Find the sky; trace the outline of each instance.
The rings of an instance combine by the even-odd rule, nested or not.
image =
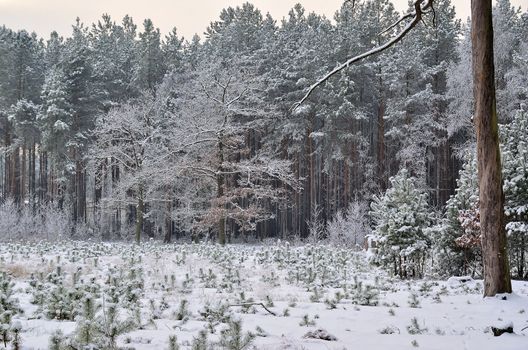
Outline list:
[[[129,14],[139,26],[145,18],[151,18],[156,26],[164,33],[168,33],[175,26],[180,34],[189,40],[196,32],[201,36],[210,22],[217,19],[220,12],[224,7],[241,5],[246,0],[94,0],[0,0],[0,24],[16,30],[23,29],[36,32],[39,36],[47,38],[52,30],[57,30],[61,35],[68,36],[71,32],[71,27],[77,16],[85,23],[91,23],[97,21],[103,13],[108,13],[119,23],[125,14]],[[300,2],[309,11],[314,11],[331,18],[344,0],[251,0],[263,13],[269,12],[277,20],[282,19],[296,3]],[[452,0],[456,7],[458,15],[462,20],[469,16],[470,0]],[[393,0],[398,10],[402,11],[406,9],[407,0]],[[523,7],[525,11],[528,7],[528,0],[511,0],[514,5]]]

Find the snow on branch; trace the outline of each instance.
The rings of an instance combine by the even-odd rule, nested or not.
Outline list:
[[[302,99],[293,106],[292,111],[294,111],[305,102],[318,87],[327,81],[336,74],[352,64],[379,53],[391,47],[401,41],[422,19],[424,14],[428,13],[427,10],[432,10],[434,0],[415,0],[414,4],[413,4],[415,10],[404,15],[386,30],[380,34],[386,33],[387,31],[391,30],[402,23],[410,20],[400,33],[399,33],[393,38],[384,44],[374,48],[369,51],[356,56],[349,59],[345,62],[337,67],[311,86]],[[353,1],[351,5],[355,5]]]

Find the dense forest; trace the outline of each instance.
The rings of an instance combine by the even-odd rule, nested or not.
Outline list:
[[[387,42],[400,28],[393,25],[400,15],[389,0],[345,2],[332,20],[295,6],[280,22],[249,4],[223,10],[201,37],[184,40],[175,29],[164,37],[149,18],[139,28],[128,15],[119,22],[107,15],[89,26],[77,19],[71,35],[65,38],[54,32],[45,40],[36,34],[0,27],[0,184],[1,188],[0,233],[6,239],[37,237],[101,238],[105,240],[155,238],[169,242],[175,238],[216,238],[220,243],[271,238],[318,240],[328,238],[362,246],[366,237],[383,236],[390,244],[409,251],[405,269],[394,263],[395,275],[421,275],[429,250],[434,249],[437,271],[478,275],[481,266],[475,146],[474,142],[470,24],[459,21],[450,0],[435,0],[435,11],[397,45],[346,69],[320,87],[300,107],[295,106],[314,82],[350,57]],[[494,12],[497,105],[501,137],[506,217],[512,275],[522,277],[528,274],[528,111],[525,104],[528,97],[528,14],[512,6],[508,0],[498,0]],[[390,251],[380,257],[394,262]]]

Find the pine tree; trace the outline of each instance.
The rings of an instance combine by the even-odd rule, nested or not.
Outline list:
[[[228,324],[228,328],[224,329],[221,333],[221,338],[219,344],[223,349],[230,350],[242,350],[246,349],[250,346],[254,339],[255,335],[249,332],[244,334],[242,330],[241,320],[231,320]]]
[[[475,138],[474,134],[473,115],[474,111],[472,89],[472,83],[471,64],[472,60],[471,49],[470,21],[462,26],[462,39],[458,42],[457,49],[459,60],[451,65],[447,73],[447,83],[448,87],[446,96],[449,100],[448,112],[446,116],[444,125],[452,143],[458,147],[458,151],[456,155],[458,159],[463,159],[465,155],[465,151],[474,146],[474,142]]]
[[[99,306],[94,297],[90,293],[86,293],[82,300],[82,310],[80,316],[76,318],[77,327],[76,332],[76,342],[83,348],[90,348],[94,347],[97,342],[96,335],[97,335],[96,314],[97,310]]]
[[[167,350],[178,350],[180,349],[178,344],[177,341],[177,337],[175,335],[171,335],[170,337],[169,335],[169,345]]]
[[[94,90],[97,103],[106,111],[124,101],[135,96],[137,94],[135,90],[132,86],[132,77],[131,66],[136,59],[136,54],[135,49],[136,45],[134,37],[131,37],[136,33],[128,34],[123,26],[116,24],[109,15],[105,14],[97,23],[93,25],[88,37],[92,51],[91,55],[93,64],[93,79],[96,86]]]
[[[519,96],[515,90],[511,85],[512,73],[518,62],[518,56],[522,51],[522,44],[528,43],[528,39],[522,34],[522,28],[520,8],[516,8],[512,5],[510,0],[498,0],[493,8],[494,46],[494,53],[497,99],[497,109],[499,113],[499,121],[503,123],[511,120],[523,99],[523,95]]]
[[[528,252],[528,141],[526,133],[528,129],[528,111],[521,109],[516,112],[511,123],[501,126],[502,154],[502,162],[504,183],[505,205],[505,213],[506,217],[510,260],[513,274],[520,278],[524,278],[528,271],[527,266],[526,255]]]
[[[0,60],[0,97],[0,121],[3,145],[6,151],[4,160],[5,164],[5,170],[3,188],[3,195],[7,198],[12,198],[16,204],[20,204],[28,193],[33,191],[36,187],[32,181],[35,170],[34,163],[28,161],[28,155],[32,159],[35,148],[35,138],[38,134],[37,130],[23,127],[22,124],[32,118],[34,119],[34,112],[27,108],[20,108],[19,102],[26,106],[32,105],[37,106],[40,102],[40,90],[44,75],[44,46],[42,41],[38,39],[35,33],[31,34],[24,30],[15,32],[2,27],[0,31],[0,53],[4,56]],[[30,113],[26,116],[22,116],[26,112]]]
[[[50,336],[48,344],[48,349],[51,350],[64,350],[65,346],[64,345],[64,336],[63,332],[59,329],[58,329]]]
[[[383,196],[375,197],[371,207],[371,214],[374,224],[374,228],[372,237],[376,243],[376,261],[401,278],[408,278],[423,277],[425,261],[430,245],[430,238],[426,229],[432,222],[429,208],[427,202],[427,194],[421,192],[416,186],[416,179],[409,176],[407,170],[403,169],[395,176],[390,179],[391,186]]]
[[[191,345],[191,349],[194,350],[207,350],[209,349],[209,345],[207,333],[205,330],[201,330],[198,334],[197,337],[193,338],[192,344]]]
[[[43,131],[43,137],[42,142],[45,150],[51,154],[54,159],[56,164],[56,168],[64,170],[67,166],[67,146],[72,126],[71,123],[73,112],[68,93],[68,88],[63,71],[58,67],[54,67],[48,74],[42,93],[43,107],[38,118],[41,124]],[[64,178],[61,182],[66,182]]]
[[[102,314],[96,319],[94,331],[97,338],[99,346],[103,349],[116,349],[117,341],[117,337],[134,329],[134,323],[130,320],[121,320],[119,314],[117,305],[113,303],[103,303],[103,307]]]
[[[20,332],[22,331],[22,327],[21,322],[17,321],[12,325],[11,329],[12,337],[11,342],[11,346],[12,350],[21,350],[22,348],[22,342]]]
[[[456,46],[461,28],[460,22],[456,17],[455,10],[450,0],[442,0],[434,2],[435,14],[435,23],[431,26],[418,26],[413,33],[396,48],[397,52],[393,65],[398,77],[392,87],[392,97],[388,104],[388,125],[387,136],[398,149],[397,157],[401,165],[413,170],[412,175],[432,189],[430,199],[433,204],[439,206],[443,205],[453,190],[450,179],[456,177],[456,173],[448,171],[449,163],[450,142],[448,138],[448,125],[443,122],[447,114],[448,100],[446,96],[447,86],[447,68],[458,60]]]
[[[478,225],[478,185],[476,157],[473,151],[468,150],[465,157],[465,162],[458,179],[456,192],[446,203],[445,215],[435,228],[436,233],[435,240],[435,256],[437,263],[435,270],[443,275],[470,275],[475,276],[481,274],[481,263],[480,232],[474,232],[468,225],[473,221],[473,226]]]
[[[160,32],[158,28],[155,28],[153,22],[149,19],[144,20],[144,30],[139,35],[140,40],[137,45],[138,53],[135,82],[140,90],[153,90],[159,82],[160,83],[165,72],[165,68],[163,64],[163,54],[161,50],[161,45]]]
[[[14,284],[9,276],[4,272],[0,272],[0,340],[7,349],[7,345],[13,338],[13,329],[12,318],[20,312],[18,300],[13,297],[13,292]],[[15,336],[19,336],[16,333]]]
[[[184,58],[184,39],[179,37],[176,28],[173,28],[169,34],[165,36],[165,39],[162,44],[163,59],[168,71],[173,71],[182,69]]]

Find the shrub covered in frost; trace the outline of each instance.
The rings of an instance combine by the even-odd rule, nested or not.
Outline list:
[[[370,232],[370,228],[368,218],[368,205],[364,202],[354,201],[351,202],[346,210],[337,212],[333,219],[329,221],[327,228],[329,241],[338,246],[342,246],[360,248],[364,248],[365,238]]]

